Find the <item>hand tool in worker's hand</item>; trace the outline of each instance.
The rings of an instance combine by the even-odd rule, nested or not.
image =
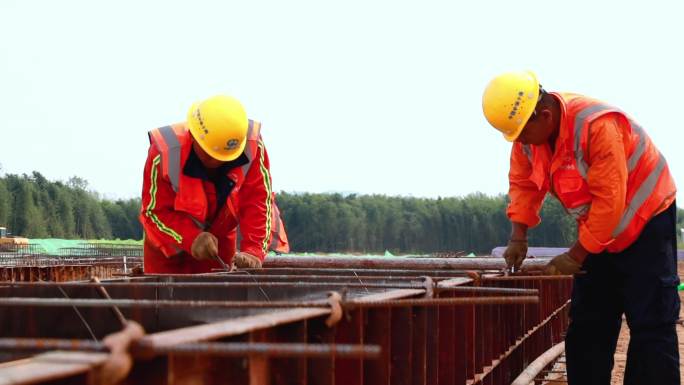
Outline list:
[[[218,261],[221,266],[226,272],[230,272],[231,270],[223,260],[217,255],[215,255],[214,258],[215,259]]]
[[[507,266],[507,270],[511,273],[519,271],[521,266],[523,262],[526,257],[528,249],[528,242],[524,238],[519,240],[509,240],[506,249],[503,254]]]

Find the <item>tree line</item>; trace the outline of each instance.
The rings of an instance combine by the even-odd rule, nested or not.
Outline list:
[[[386,250],[395,253],[420,253],[461,251],[487,254],[493,247],[506,245],[511,226],[504,212],[509,201],[507,195],[489,196],[479,193],[466,196],[434,199],[378,195],[283,193],[276,196],[285,224],[292,250],[296,252],[346,252],[381,253]],[[88,182],[75,176],[65,182],[48,180],[37,171],[29,175],[8,174],[0,178],[0,226],[6,226],[12,233],[32,238],[97,239],[142,239],[142,229],[138,219],[141,199],[113,200],[103,199],[96,193],[88,190]],[[537,246],[569,246],[576,236],[576,225],[557,200],[548,196],[541,211],[542,223],[530,231],[530,244]],[[678,208],[678,229],[684,227],[684,210]]]
[[[49,181],[42,175],[35,171],[30,175],[20,175],[8,174],[0,178],[0,224],[16,235],[32,238],[97,239],[142,239],[142,229],[137,218],[140,206],[140,199],[116,200],[101,199],[98,194],[87,189],[87,181],[77,177],[70,178],[66,183],[59,181]]]
[[[488,254],[494,247],[506,245],[510,234],[510,223],[505,213],[509,200],[507,195],[489,196],[479,193],[466,196],[433,199],[376,195],[365,196],[332,194],[296,194],[280,193],[277,198],[292,248],[298,251],[351,252],[372,252],[421,253],[462,251]],[[541,210],[542,223],[528,231],[530,246],[562,247],[571,245],[576,239],[576,222],[565,210],[555,197],[548,195]],[[677,209],[677,236],[681,243],[681,228],[684,228],[684,210]]]
[[[493,197],[478,193],[466,196],[434,199],[377,195],[299,194],[280,193],[277,197],[292,248],[299,251],[350,252],[369,252],[418,253],[463,251],[467,252],[486,253],[494,247],[506,244],[510,231],[510,224],[505,212],[508,203],[507,196],[503,195]],[[542,224],[530,231],[530,242],[535,245],[564,246],[571,243],[576,233],[574,222],[555,199],[547,199],[541,212]]]

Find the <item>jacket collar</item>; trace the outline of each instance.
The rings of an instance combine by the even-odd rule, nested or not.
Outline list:
[[[192,147],[191,148],[189,154],[184,166],[183,171],[184,175],[195,178],[201,179],[207,181],[211,179],[206,169]],[[232,161],[223,163],[217,170],[216,175],[227,175],[233,168],[240,167],[248,163],[249,161],[247,157],[243,152],[238,158]]]

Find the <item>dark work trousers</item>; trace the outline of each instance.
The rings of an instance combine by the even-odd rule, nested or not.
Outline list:
[[[568,381],[570,385],[610,385],[614,354],[624,312],[630,331],[630,337],[624,381],[624,385],[663,385],[680,384],[678,342],[675,327],[679,312],[680,302],[677,290],[678,282],[675,226],[676,222],[676,203],[649,221],[639,237],[630,247],[619,253],[590,254],[581,268],[587,273],[575,275],[570,312],[571,321],[566,336],[566,354]]]

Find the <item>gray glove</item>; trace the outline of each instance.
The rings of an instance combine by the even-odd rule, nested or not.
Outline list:
[[[573,275],[579,272],[581,268],[581,264],[574,259],[567,253],[563,253],[555,257],[548,262],[544,269],[544,275]]]

